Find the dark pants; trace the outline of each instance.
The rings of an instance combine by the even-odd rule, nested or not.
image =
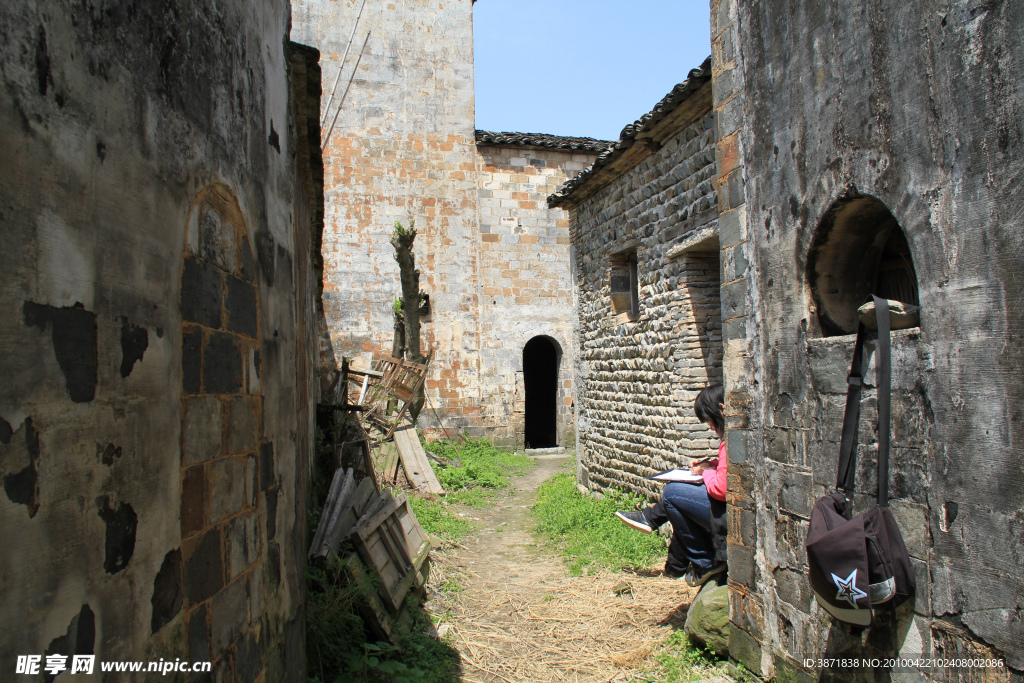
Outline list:
[[[643,513],[650,525],[656,529],[667,521],[672,521],[673,534],[669,548],[666,570],[675,574],[683,574],[692,563],[698,572],[705,572],[714,565],[714,548],[711,531],[710,500],[708,496],[706,486],[674,482],[666,485],[660,502],[645,509]]]

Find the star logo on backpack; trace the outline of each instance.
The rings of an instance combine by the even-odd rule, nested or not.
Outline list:
[[[855,609],[858,609],[857,600],[868,597],[867,594],[856,586],[857,569],[855,568],[846,579],[839,578],[836,574],[831,573],[831,577],[838,589],[836,600],[846,599]]]

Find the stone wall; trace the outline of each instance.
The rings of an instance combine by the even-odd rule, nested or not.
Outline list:
[[[674,103],[680,117],[649,125],[652,143],[620,141],[620,147],[633,146],[605,170],[597,167],[561,201],[573,206],[574,273],[578,302],[575,344],[578,353],[576,401],[580,479],[592,489],[624,488],[656,499],[661,488],[643,478],[657,471],[688,462],[687,458],[712,454],[718,445],[713,434],[695,418],[692,401],[705,385],[721,380],[722,354],[719,291],[721,273],[717,251],[717,207],[713,181],[715,139],[708,78],[704,77]],[[612,300],[617,278],[631,278],[628,263],[636,255],[636,311],[624,310]],[[637,148],[655,150],[628,161]]]
[[[565,210],[548,208],[546,198],[593,161],[595,154],[568,150],[480,144],[478,160],[480,264],[479,277],[481,334],[480,347],[481,385],[478,398],[465,408],[479,406],[483,413],[481,423],[490,437],[499,442],[522,444],[525,418],[523,348],[534,337],[544,337],[553,341],[561,358],[557,387],[558,441],[562,445],[573,433],[573,393],[572,300],[569,249],[569,219]]]
[[[734,287],[723,287],[723,311],[728,356],[725,371],[729,412],[730,494],[735,506],[729,560],[733,590],[731,656],[764,677],[837,678],[839,670],[804,669],[802,661],[824,656],[993,657],[1008,668],[981,672],[960,667],[881,673],[884,677],[1007,680],[1024,672],[1021,552],[1022,410],[1024,396],[1019,379],[1024,329],[1019,268],[1023,255],[1020,194],[1022,81],[1024,12],[1012,4],[938,6],[928,2],[829,3],[713,2],[721,174],[743,173],[737,183],[722,183],[737,219],[730,219],[737,242],[745,242],[750,267]],[[839,222],[849,221],[849,235],[877,230],[870,205],[891,211],[893,239],[905,239],[922,309],[919,328],[895,335],[891,504],[917,568],[917,599],[859,636],[850,636],[810,602],[803,545],[811,503],[833,486],[852,337],[836,327],[835,295],[859,285],[842,268],[874,273],[880,258],[865,247],[851,248],[832,274],[817,271],[816,250],[840,234]],[[874,393],[864,395],[856,508],[869,507],[874,497]],[[877,680],[878,671],[842,672],[843,679]]]
[[[472,1],[462,0],[434,3],[419,0],[407,3],[367,3],[333,104],[324,116],[331,121],[367,31],[373,31],[325,152],[326,217],[323,249],[325,314],[334,352],[367,367],[378,356],[391,353],[393,332],[392,303],[400,293],[398,270],[389,240],[395,220],[416,225],[415,253],[421,288],[430,298],[430,315],[422,320],[422,348],[434,350],[426,386],[428,403],[421,415],[421,426],[433,433],[460,431],[510,444],[523,442],[522,351],[533,336],[547,336],[569,349],[568,229],[565,211],[546,209],[541,198],[596,157],[595,153],[489,142],[478,148],[474,120]],[[323,54],[325,83],[333,84],[359,9],[360,1],[301,0],[293,5],[293,39],[318,47]],[[571,417],[565,410],[571,387],[571,366],[563,361],[560,435],[572,434]]]
[[[308,220],[298,236],[292,216],[316,214],[296,187],[294,120],[289,84],[287,3],[223,3],[215,10],[183,1],[151,6],[14,1],[0,7],[0,63],[5,97],[0,98],[1,214],[5,244],[0,259],[4,282],[0,302],[0,472],[5,484],[0,509],[3,537],[0,659],[13,668],[19,655],[92,654],[101,662],[117,660],[212,662],[211,680],[279,681],[305,677],[302,595],[310,400],[297,386],[297,369],[312,367],[313,353],[299,326],[296,267],[308,274],[313,266],[296,245],[311,242]]]

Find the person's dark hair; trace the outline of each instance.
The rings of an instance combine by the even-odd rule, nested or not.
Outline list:
[[[724,432],[724,418],[720,404],[724,403],[724,387],[720,384],[712,384],[703,389],[695,399],[694,410],[699,420],[709,423],[713,429],[720,432]]]

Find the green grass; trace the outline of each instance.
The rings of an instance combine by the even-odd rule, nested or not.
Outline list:
[[[615,511],[635,509],[644,503],[641,499],[616,492],[609,493],[599,500],[581,494],[578,490],[573,475],[569,473],[560,473],[540,486],[536,504],[533,510],[538,522],[538,531],[558,547],[565,557],[571,574],[579,575],[593,568],[602,567],[614,570],[646,568],[665,557],[666,547],[662,536],[643,534],[623,524],[614,516]]]
[[[524,454],[494,446],[486,439],[467,441],[457,445],[447,440],[427,444],[426,448],[449,465],[434,465],[435,473],[447,493],[447,500],[451,503],[480,507],[486,506],[498,491],[508,488],[511,477],[525,473],[533,464]]]
[[[672,631],[656,652],[657,666],[638,680],[637,683],[691,683],[719,676],[724,674],[725,662],[717,661],[714,657],[691,644],[683,631]]]
[[[474,527],[470,521],[454,516],[450,513],[445,502],[425,498],[415,495],[409,495],[408,499],[414,513],[421,526],[427,533],[435,535],[445,540],[458,541],[470,533]]]

